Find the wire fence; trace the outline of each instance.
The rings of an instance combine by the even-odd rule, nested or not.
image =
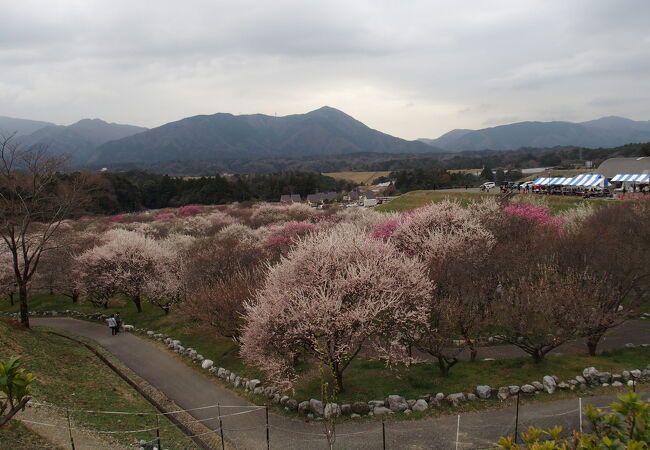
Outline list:
[[[73,450],[108,448],[141,449],[146,450],[210,448],[225,450],[234,448],[251,449],[308,449],[330,448],[323,424],[301,422],[276,415],[269,416],[268,406],[211,405],[165,412],[137,412],[70,409],[31,401],[30,406],[44,409],[47,417],[61,417],[66,420],[19,420],[28,425],[56,429],[69,436],[69,447]],[[563,435],[568,436],[574,431],[589,431],[583,416],[583,408],[589,403],[604,409],[611,399],[572,399],[549,403],[520,404],[519,397],[514,397],[514,406],[488,413],[478,412],[436,417],[417,421],[346,421],[335,425],[334,449],[378,449],[427,448],[456,450],[494,448],[499,438],[511,435],[519,438],[530,426],[545,429],[560,425],[563,429]],[[88,416],[97,415],[114,417],[106,423],[116,429],[94,429],[89,426]],[[195,425],[193,434],[180,434],[174,423],[166,419],[172,416],[185,425]],[[117,426],[127,421],[119,420],[121,416],[134,416],[139,426],[123,428]]]

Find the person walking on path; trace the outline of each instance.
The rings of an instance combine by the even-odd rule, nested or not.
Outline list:
[[[117,333],[117,321],[115,317],[115,314],[107,319],[108,326],[111,328],[111,333],[112,335],[116,335]]]
[[[116,335],[119,334],[121,326],[122,326],[122,322],[119,311],[113,316],[115,317],[116,325],[115,333]]]

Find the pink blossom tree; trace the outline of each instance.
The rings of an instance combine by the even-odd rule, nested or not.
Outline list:
[[[512,204],[505,207],[504,212],[507,214],[521,217],[541,225],[558,228],[561,228],[564,223],[564,219],[561,217],[556,217],[552,216],[549,208],[545,206],[536,206],[525,203],[520,204]]]
[[[204,213],[202,209],[197,206],[193,205],[187,205],[185,206],[178,207],[177,214],[180,217],[189,217]]]
[[[162,221],[168,220],[172,220],[176,218],[176,214],[172,212],[164,212],[166,213],[161,213],[157,214],[154,218],[154,220],[159,221],[164,220]]]
[[[307,222],[288,222],[283,224],[277,225],[271,228],[265,244],[266,247],[275,259],[286,254],[292,246],[296,244],[300,238],[318,231],[318,226]]]
[[[317,234],[300,242],[281,262],[270,269],[264,285],[255,298],[246,308],[241,353],[245,360],[259,367],[275,382],[290,385],[295,379],[295,365],[299,354],[311,357],[330,367],[339,389],[343,389],[343,373],[365,345],[371,344],[384,351],[389,360],[406,357],[394,352],[396,342],[405,330],[422,321],[431,291],[431,285],[424,275],[424,268],[419,262],[400,254],[389,244],[369,239],[355,226],[341,225],[325,233]]]

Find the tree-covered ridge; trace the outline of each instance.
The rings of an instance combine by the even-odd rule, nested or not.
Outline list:
[[[143,171],[130,171],[121,173],[101,173],[93,176],[94,187],[91,191],[92,200],[88,212],[95,213],[111,213],[135,211],[145,208],[159,208],[192,204],[223,204],[232,202],[255,201],[279,201],[282,194],[297,194],[304,198],[311,193],[349,190],[355,187],[353,183],[324,176],[316,172],[300,171],[287,171],[268,174],[234,175],[217,175],[208,177],[190,178],[155,174]]]

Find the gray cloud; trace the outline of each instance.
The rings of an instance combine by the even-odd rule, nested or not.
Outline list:
[[[406,138],[435,137],[453,128],[476,128],[506,120],[584,120],[612,114],[650,120],[650,33],[646,21],[650,14],[650,2],[639,0],[520,1],[514,0],[439,2],[424,1],[392,2],[387,0],[273,1],[158,0],[149,2],[128,0],[69,2],[23,0],[1,3],[0,40],[0,114],[69,123],[84,117],[101,117],[107,120],[153,126],[190,115],[216,112],[286,114],[305,112],[326,104],[344,110],[370,126]]]

